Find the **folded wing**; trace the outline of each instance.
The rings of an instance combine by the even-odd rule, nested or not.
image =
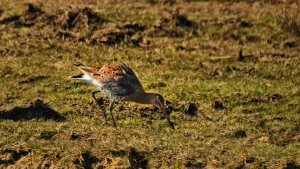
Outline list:
[[[111,64],[107,64],[102,67],[97,73],[93,73],[93,77],[99,81],[102,85],[102,89],[110,94],[114,96],[125,96],[133,94],[137,92],[142,92],[144,91],[142,86],[140,82],[135,74],[128,66],[124,65]]]

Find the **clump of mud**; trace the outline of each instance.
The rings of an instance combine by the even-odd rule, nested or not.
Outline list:
[[[119,24],[111,22],[101,17],[100,13],[96,12],[90,8],[85,8],[81,9],[76,9],[65,12],[61,15],[54,15],[52,23],[54,25],[59,25],[60,29],[56,31],[56,35],[61,39],[66,40],[85,42],[91,45],[96,45],[103,44],[111,46],[116,44],[123,43],[130,46],[141,46],[148,43],[139,33],[145,30],[145,26],[135,23],[131,23]]]
[[[94,154],[93,152],[86,150],[88,151],[83,151],[73,162],[77,167],[90,168],[105,168],[115,166],[112,168],[119,168],[121,164],[122,167],[120,168],[124,168],[124,166],[128,166],[125,168],[136,168],[143,169],[148,168],[148,161],[145,156],[145,152],[141,152],[137,150],[137,149],[133,147],[129,147],[128,149],[122,150],[124,149],[118,150],[104,151],[103,150],[101,154]],[[120,163],[116,163],[117,160]]]
[[[40,7],[36,4],[34,4],[30,3],[26,5],[28,5],[27,8],[28,6],[27,13],[33,13],[31,14],[36,13],[43,13],[43,12]]]
[[[98,29],[108,22],[108,20],[104,19],[99,12],[97,12],[90,8],[86,7],[85,8],[73,9],[72,8],[68,9],[60,9],[51,13],[45,15],[44,17],[45,21],[50,27],[56,35],[59,38],[63,40],[76,40],[88,38],[92,35],[94,30]]]
[[[193,116],[196,116],[198,111],[198,108],[196,104],[192,102],[191,102],[187,104],[184,109],[186,114]]]
[[[163,17],[158,20],[150,30],[149,33],[150,36],[160,36],[165,37],[163,36],[170,37],[181,37],[185,36],[185,34],[189,33],[193,34],[197,34],[196,30],[197,26],[194,22],[188,19],[184,14],[180,14],[179,11],[180,10],[175,10],[167,17]]]
[[[0,17],[0,27],[4,26],[4,29],[19,28],[26,27],[32,29],[28,35],[21,35],[35,38],[39,37],[48,40],[56,40],[85,43],[89,45],[98,45],[102,44],[110,46],[118,44],[123,44],[128,46],[147,47],[151,43],[147,40],[147,36],[174,37],[182,37],[188,35],[197,35],[197,25],[185,15],[180,13],[178,10],[174,10],[168,17],[162,17],[152,26],[147,28],[146,26],[136,23],[117,23],[104,18],[100,12],[94,9],[87,7],[80,8],[70,7],[63,9],[58,9],[51,11],[43,10],[42,6],[37,4],[29,3],[27,5],[27,10],[23,13],[19,15],[11,15],[4,12],[3,17]]]
[[[242,138],[247,136],[246,131],[244,130],[238,130],[234,132],[234,137],[238,138]]]
[[[70,138],[71,140],[75,140],[80,139],[89,138],[91,134],[91,133],[84,131],[79,131],[75,132],[72,132]]]
[[[222,102],[218,101],[215,101],[213,105],[211,106],[215,109],[224,109],[225,108]]]
[[[53,138],[57,133],[58,132],[52,131],[43,131],[42,133],[41,131],[39,138],[42,139],[49,140]]]
[[[107,21],[101,17],[100,18],[100,14],[94,11],[90,8],[86,7],[86,8],[69,11],[67,15],[67,19],[65,23],[65,28],[70,29],[80,27],[80,25],[84,25],[93,26],[101,25]]]
[[[131,46],[142,46],[149,45],[149,41],[147,41],[142,33],[146,28],[145,26],[135,23],[113,23],[101,16],[101,13],[89,7],[79,8],[74,8],[70,7],[66,9],[58,9],[54,11],[44,11],[40,5],[30,3],[26,5],[28,9],[22,15],[14,15],[6,14],[6,16],[0,18],[0,26],[3,26],[9,30],[11,27],[16,28],[27,27],[35,30],[29,33],[31,37],[35,37],[41,36],[42,38],[78,42],[78,41],[93,45],[103,44],[108,45],[113,45],[121,43]]]
[[[90,39],[90,43],[93,44],[97,44],[102,43],[111,46],[122,42],[127,44],[128,45],[136,46],[140,46],[144,43],[147,43],[143,36],[138,34],[140,32],[144,31],[145,27],[136,23],[127,23],[123,25],[112,24],[108,25],[93,32],[93,34]]]
[[[27,3],[27,10],[22,14],[24,15],[12,15],[4,16],[3,19],[0,20],[0,25],[12,25],[15,27],[31,27],[35,25],[36,24],[36,20],[39,20],[43,13],[44,13],[41,8],[37,5],[29,3],[28,5]]]
[[[5,149],[0,152],[0,164],[4,164],[2,165],[9,164],[13,164],[24,156],[25,156],[31,151],[21,150]]]

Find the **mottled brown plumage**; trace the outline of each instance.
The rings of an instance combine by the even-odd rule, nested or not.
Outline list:
[[[157,107],[166,114],[168,120],[172,128],[175,129],[169,118],[169,114],[167,114],[165,110],[164,99],[160,94],[153,93],[149,93],[145,92],[139,80],[133,71],[127,66],[123,64],[120,65],[116,64],[107,64],[100,68],[90,67],[79,63],[75,65],[84,73],[80,75],[71,76],[72,79],[78,79],[83,80],[97,87],[97,91],[93,92],[93,99],[97,100],[95,96],[96,93],[101,91],[104,95],[112,100],[110,107],[110,111],[113,120],[114,126],[116,126],[112,112],[113,106],[115,101],[119,100],[126,101],[130,101],[145,104],[151,104]],[[103,116],[106,120],[106,114],[103,110]]]

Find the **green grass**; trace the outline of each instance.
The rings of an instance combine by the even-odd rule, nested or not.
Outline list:
[[[46,14],[55,14],[57,5],[66,11],[87,6],[100,11],[100,15],[109,21],[102,26],[115,29],[111,24],[137,23],[146,26],[146,30],[136,33],[149,41],[151,45],[144,47],[135,46],[124,40],[111,46],[80,41],[71,38],[63,40],[57,36],[58,31],[77,31],[81,34],[88,33],[81,29],[67,30],[61,26],[51,27],[42,16],[34,26],[14,27],[15,22],[0,25],[0,75],[1,79],[0,106],[0,166],[6,167],[12,165],[16,167],[27,166],[31,168],[35,166],[47,167],[120,168],[244,168],[282,168],[300,164],[299,154],[300,124],[299,45],[288,47],[281,45],[289,41],[299,44],[299,37],[283,29],[272,19],[278,17],[271,12],[287,4],[264,4],[260,11],[250,7],[252,3],[239,2],[232,5],[227,2],[178,2],[173,6],[158,4],[152,5],[146,2],[104,2],[101,6],[90,0],[85,6],[75,0],[71,9],[58,0],[56,4],[46,4],[42,7]],[[79,61],[88,65],[101,66],[113,60],[122,61],[130,66],[137,74],[146,90],[160,93],[178,109],[171,113],[171,119],[175,124],[176,130],[172,130],[159,112],[153,112],[151,106],[128,103],[124,105],[118,104],[114,110],[117,121],[118,129],[113,128],[109,115],[108,125],[102,123],[101,110],[92,101],[91,93],[94,89],[92,86],[67,78],[80,72],[71,64]],[[150,29],[160,18],[171,16],[164,9],[172,11],[175,7],[195,23],[196,27],[180,28],[184,33],[183,37],[161,36],[150,36]],[[15,115],[13,109],[30,107],[32,112],[38,98],[66,119],[61,121],[47,119],[48,116],[15,121],[5,118],[5,113]],[[9,1],[1,1],[0,5],[4,11],[0,16],[0,21],[12,14],[26,15],[26,0],[16,4]],[[192,102],[198,106],[197,116],[191,116],[186,111],[187,104]],[[224,109],[214,109],[215,100],[224,104]],[[242,48],[245,59],[240,61],[236,57]],[[240,26],[240,19],[250,22],[252,26]],[[231,12],[222,14],[223,10],[238,11],[234,18]],[[19,113],[26,117],[32,115],[23,109]],[[173,22],[164,27],[168,30],[174,29]],[[249,16],[245,17],[244,8],[248,8]],[[259,37],[249,41],[248,36]]]

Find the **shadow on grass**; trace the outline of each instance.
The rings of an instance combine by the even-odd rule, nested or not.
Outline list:
[[[64,121],[67,119],[59,113],[53,109],[51,108],[41,100],[37,99],[36,101],[30,104],[30,106],[26,107],[16,107],[11,110],[5,111],[0,111],[0,119],[5,119],[17,121],[20,120],[29,120],[34,119],[47,120]]]
[[[128,154],[128,159],[130,163],[130,168],[134,169],[136,168],[143,169],[147,169],[148,167],[148,161],[143,154],[144,153],[139,152],[133,147],[131,147]]]
[[[99,163],[100,161],[100,159],[99,159],[95,156],[92,155],[90,151],[86,151],[82,153],[81,154],[81,158],[74,159],[76,160],[73,163],[82,167],[85,169],[92,169],[93,167],[92,165],[95,163]],[[98,167],[101,168],[103,167]]]
[[[112,161],[116,159],[121,159],[128,160],[130,166],[126,167],[128,169],[148,169],[148,161],[145,156],[145,152],[141,152],[137,151],[137,149],[133,147],[129,147],[129,149],[125,150],[119,150],[105,151],[102,155],[98,157],[93,155],[90,151],[85,151],[80,154],[78,158],[76,158],[73,162],[78,168],[82,168],[89,169],[93,168],[94,166],[98,166],[98,168],[107,168],[106,164],[113,165]],[[102,160],[109,162],[107,163],[103,162]],[[107,159],[108,156],[112,158]]]

